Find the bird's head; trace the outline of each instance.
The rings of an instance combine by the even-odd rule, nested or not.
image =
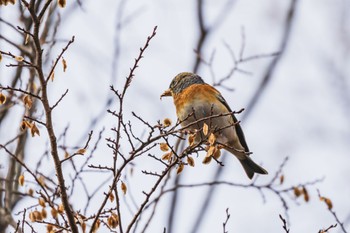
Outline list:
[[[201,77],[196,74],[188,72],[182,72],[175,76],[172,81],[169,87],[161,96],[161,98],[167,96],[172,96],[178,94],[184,90],[186,88],[194,84],[204,84],[204,82]]]

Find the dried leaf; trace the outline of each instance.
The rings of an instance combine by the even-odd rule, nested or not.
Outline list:
[[[209,157],[205,157],[203,161],[201,162],[204,164],[209,164],[211,162],[212,158],[210,155]]]
[[[24,175],[23,174],[19,176],[18,181],[19,185],[22,186],[24,185]]]
[[[44,220],[45,219],[47,218],[47,212],[45,208],[42,208],[41,214]]]
[[[67,67],[67,63],[65,59],[62,57],[63,73],[64,72],[66,72]]]
[[[55,78],[55,73],[54,70],[50,76],[51,81],[53,82]]]
[[[169,118],[165,118],[163,121],[163,126],[166,127],[170,126],[172,123],[172,122]]]
[[[187,162],[190,166],[194,167],[195,165],[194,159],[192,157],[188,156],[187,157]]]
[[[184,167],[184,165],[181,161],[177,169],[177,174],[179,174],[183,171]]]
[[[169,149],[168,145],[166,144],[168,143],[160,143],[160,149],[164,152],[168,151]]]
[[[208,139],[208,141],[210,145],[214,145],[216,141],[216,136],[212,133],[211,133]]]
[[[38,201],[39,205],[43,207],[46,207],[45,202],[46,201],[42,198],[39,198]]]
[[[47,224],[47,227],[46,228],[48,233],[54,230],[54,226],[51,224]]]
[[[40,132],[35,123],[34,121],[31,126],[31,134],[33,138],[36,134],[39,136],[40,136]]]
[[[64,157],[65,159],[69,157],[70,156],[68,152],[66,151],[65,150]]]
[[[6,101],[6,96],[2,93],[0,91],[0,105],[5,103]]]
[[[98,228],[99,230],[100,225],[100,221],[98,218],[94,226],[93,227],[92,231],[93,233],[97,232]]]
[[[30,38],[28,33],[26,33],[25,40],[24,44],[27,45],[29,41],[29,37]]]
[[[114,200],[114,194],[112,192],[109,194],[109,198],[110,202],[113,202]]]
[[[213,155],[213,157],[217,160],[220,158],[221,154],[220,148],[218,147],[217,146]]]
[[[45,186],[46,185],[45,182],[45,177],[41,175],[38,177],[38,181],[41,186]]]
[[[60,204],[58,207],[58,213],[63,214],[64,212],[64,208],[63,204]]]
[[[207,124],[205,122],[203,125],[203,134],[206,135],[208,134],[209,128]]]
[[[333,206],[333,205],[330,199],[329,198],[325,198],[325,200],[324,200],[327,205],[328,209],[331,210]]]
[[[210,157],[216,152],[217,148],[214,146],[210,146],[207,152],[206,157]]]
[[[29,218],[31,222],[35,222],[36,220],[34,214],[34,212],[30,212],[29,214]]]
[[[58,216],[58,212],[55,208],[51,208],[51,214],[54,219],[56,219]]]
[[[125,183],[123,182],[121,182],[121,189],[124,195],[125,195],[127,191],[127,187]]]
[[[301,192],[299,188],[298,187],[294,187],[293,190],[295,196],[298,197],[301,195]]]
[[[66,4],[66,0],[58,0],[58,6],[62,8],[65,8]]]
[[[29,95],[25,95],[23,98],[24,105],[29,109],[31,109],[33,101],[32,100],[30,96]]]
[[[25,59],[21,56],[15,56],[15,60],[19,62],[21,62]]]
[[[172,157],[172,152],[167,152],[169,153],[165,153],[162,157],[161,159],[163,160],[170,161],[170,160]]]
[[[86,224],[84,221],[81,225],[81,226],[83,233],[87,232],[86,231]]]
[[[188,138],[189,142],[189,145],[192,146],[193,146],[196,136],[195,132],[194,134],[190,134]]]
[[[23,120],[20,125],[20,130],[22,131],[26,130],[26,129],[31,127],[30,123],[26,122],[28,121]]]
[[[77,154],[84,155],[86,153],[86,149],[82,148],[80,149],[75,153]]]
[[[28,195],[31,196],[33,196],[34,191],[31,187],[28,191]]]
[[[0,51],[0,63],[2,60],[2,53]]]
[[[112,213],[112,215],[108,217],[107,221],[107,225],[111,228],[113,229],[117,227],[119,224],[119,219],[118,215],[117,215],[114,213]]]
[[[284,182],[284,177],[283,173],[280,177],[280,184],[283,184]]]
[[[309,195],[307,190],[303,185],[302,190],[302,194],[303,192],[305,202],[308,202],[309,200]]]
[[[323,197],[320,196],[320,200],[326,203],[327,206],[329,210],[331,210],[333,206],[332,202],[329,198]]]
[[[40,212],[36,210],[33,212],[32,211],[33,215],[34,221],[42,221],[43,218],[41,212]]]

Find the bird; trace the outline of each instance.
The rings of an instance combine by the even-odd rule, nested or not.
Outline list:
[[[203,136],[203,132],[199,129],[203,129],[204,124],[210,125],[210,129],[214,134],[216,138],[216,142],[226,150],[237,157],[248,177],[252,179],[255,173],[262,174],[269,174],[266,170],[254,162],[250,157],[250,152],[242,129],[233,112],[219,91],[212,86],[204,82],[202,78],[198,75],[190,72],[182,72],[174,77],[169,87],[160,97],[172,96],[175,106],[177,115],[182,127],[187,127],[189,131],[193,131],[197,132],[195,139],[196,142],[207,140]],[[209,116],[217,116],[212,118]]]

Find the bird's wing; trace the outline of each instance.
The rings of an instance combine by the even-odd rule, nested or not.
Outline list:
[[[249,149],[247,144],[245,138],[243,131],[239,123],[238,123],[234,125],[236,126],[235,127],[237,135],[241,144],[245,149],[246,152],[249,152]],[[221,92],[217,91],[217,97],[220,102],[226,107],[229,112],[233,112],[232,111],[227,103],[220,93]],[[236,117],[232,113],[233,122],[236,123],[237,121]]]

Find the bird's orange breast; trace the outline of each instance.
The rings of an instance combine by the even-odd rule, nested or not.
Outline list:
[[[205,84],[193,84],[185,89],[181,92],[180,93],[173,96],[177,114],[178,118],[181,119],[186,116],[191,112],[193,107],[195,107],[195,105],[201,105],[214,103],[218,102],[217,97],[219,93],[216,89],[209,85]]]

